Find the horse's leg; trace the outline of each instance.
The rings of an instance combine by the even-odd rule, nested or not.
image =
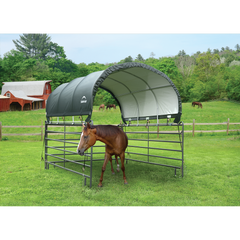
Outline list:
[[[117,172],[120,172],[119,164],[118,163],[118,158],[116,154],[115,156],[117,164]]]
[[[106,152],[105,155],[105,159],[103,164],[102,171],[99,184],[98,183],[98,187],[102,187],[103,176],[105,169],[106,171],[106,166],[109,160],[110,155]]]
[[[112,174],[115,174],[113,167],[112,160],[112,156],[110,156],[109,161],[110,159],[111,167]]]
[[[128,184],[127,179],[126,181],[125,170],[124,164],[125,156],[125,152],[122,152],[120,155],[121,163],[121,167],[123,174],[124,184]]]

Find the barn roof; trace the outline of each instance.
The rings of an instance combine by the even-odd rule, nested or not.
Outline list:
[[[9,99],[9,97],[1,95],[0,94],[0,99]]]
[[[123,121],[138,120],[168,118],[175,118],[174,122],[179,122],[181,117],[182,109],[181,99],[178,90],[168,76],[161,72],[147,65],[140,63],[126,63],[112,66],[105,70],[91,73],[85,77],[77,78],[68,83],[62,84],[51,93],[48,99],[46,109],[46,114],[47,118],[55,116],[71,116],[88,115],[87,122],[91,119],[94,98],[99,87],[111,93],[118,103],[120,107]]]
[[[53,81],[51,80],[45,80],[41,81],[31,81],[13,82],[3,82],[2,91],[1,95],[3,95],[8,91],[16,91],[20,90],[24,92],[27,95],[34,95],[38,96],[43,95],[44,88],[46,83],[49,82]]]
[[[22,91],[21,90],[17,91],[11,90],[12,91],[8,91],[11,92],[16,98],[20,98],[25,100],[34,101],[34,102],[37,101],[43,101],[43,99],[36,98],[30,97],[29,97]]]

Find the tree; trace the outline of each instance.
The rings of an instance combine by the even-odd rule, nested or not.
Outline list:
[[[238,44],[237,43],[235,47],[237,51],[240,51],[240,45]]]
[[[150,58],[154,58],[155,57],[155,53],[151,52],[150,54]]]
[[[218,49],[214,49],[213,52],[214,54],[218,54],[219,52],[219,50]]]
[[[176,65],[181,73],[184,79],[188,78],[193,72],[193,71],[195,64],[195,59],[193,57],[187,56],[182,56],[178,57],[175,61]]]
[[[209,47],[207,51],[209,53],[211,53],[212,51]]]
[[[186,56],[186,53],[183,49],[182,51],[180,50],[178,54],[178,56]]]
[[[63,47],[58,46],[58,44],[51,42],[51,37],[46,34],[22,34],[24,35],[20,35],[20,40],[13,40],[13,42],[18,51],[23,53],[26,58],[32,58],[46,60],[47,56],[49,56],[53,58],[59,58],[63,57],[65,58],[66,56],[64,52]]]
[[[220,58],[218,54],[215,54],[213,55],[208,52],[209,53],[204,53],[200,54],[196,60],[196,66],[194,70],[194,74],[197,76],[200,81],[204,82],[208,81],[209,78],[217,73],[219,65],[220,65]]]
[[[163,58],[159,61],[159,60],[152,64],[151,66],[162,72],[168,76],[173,82],[177,88],[180,93],[181,94],[183,86],[182,80],[183,80],[178,68],[177,67],[175,63],[171,58],[165,58],[167,57]]]
[[[235,56],[232,54],[231,54],[226,58],[225,62],[226,66],[229,66],[230,63],[235,60]]]
[[[123,62],[133,62],[133,58],[130,56],[129,56],[125,58]]]
[[[144,58],[140,55],[142,54],[138,54],[137,58],[136,59],[137,61],[144,62]]]
[[[50,67],[48,68],[52,68],[53,70],[57,68],[58,69],[63,72],[69,73],[74,72],[76,72],[78,69],[77,65],[70,60],[63,58],[61,58],[57,59],[48,57],[46,61],[44,62]]]
[[[228,97],[229,98],[235,100],[240,101],[240,66],[234,66],[234,67],[230,75],[229,80],[227,84],[226,89]]]
[[[20,81],[21,79],[21,73],[20,69],[21,67],[19,63],[21,63],[25,61],[26,59],[22,53],[15,50],[11,50],[5,54],[1,64],[3,69],[2,81],[10,81],[8,82],[15,81]]]

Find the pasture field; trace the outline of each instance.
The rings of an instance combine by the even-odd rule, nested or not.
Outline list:
[[[0,206],[240,206],[240,181],[239,177],[240,173],[240,157],[239,153],[240,145],[240,139],[236,137],[223,136],[219,137],[214,136],[210,137],[206,136],[196,138],[185,138],[185,162],[184,177],[182,178],[179,170],[177,170],[177,176],[174,175],[174,169],[159,166],[149,165],[141,163],[129,162],[125,165],[128,185],[123,185],[122,172],[112,175],[110,169],[110,163],[108,163],[107,168],[104,174],[103,187],[98,189],[97,185],[101,174],[102,161],[93,163],[93,177],[92,188],[89,188],[89,180],[87,180],[87,186],[83,186],[83,180],[82,176],[50,166],[49,170],[44,170],[44,162],[39,161],[41,160],[42,142],[21,142],[1,141],[0,164]],[[115,162],[113,167],[116,169]]]
[[[224,133],[196,133],[194,138],[190,133],[185,133],[184,152],[184,178],[177,169],[177,176],[174,175],[174,169],[164,167],[133,162],[128,162],[125,166],[128,185],[123,185],[122,172],[111,175],[109,162],[103,178],[103,188],[97,188],[101,172],[103,161],[93,163],[93,177],[92,188],[89,188],[89,182],[87,178],[87,186],[83,186],[83,180],[82,176],[51,166],[48,171],[44,169],[44,162],[40,160],[43,149],[43,143],[39,140],[39,136],[9,136],[7,140],[0,142],[0,206],[240,206],[240,137],[239,132],[230,132],[228,136]],[[194,119],[198,122],[225,122],[229,117],[231,122],[240,122],[240,103],[224,102],[203,102],[203,109],[192,108],[190,103],[184,103],[182,121],[186,123]],[[40,125],[40,121],[45,121],[45,109],[31,112],[10,112],[0,113],[0,120],[3,125]],[[99,112],[98,107],[94,107],[93,118],[94,124],[118,124],[121,120],[119,109],[109,111]],[[26,132],[27,129],[14,129],[14,133]],[[211,130],[218,129],[221,126],[211,126]],[[116,170],[115,160],[113,166]],[[31,129],[32,133],[36,129]]]
[[[196,107],[192,107],[190,103],[182,103],[182,116],[181,120],[185,123],[192,123],[194,118],[196,123],[220,123],[227,122],[228,118],[230,119],[230,123],[240,122],[240,103],[227,101],[214,101],[210,102],[203,102],[203,109],[199,109]],[[43,121],[43,125],[46,119],[45,114],[45,109],[40,110],[19,112],[0,112],[0,120],[3,126],[17,126],[36,125],[40,125]],[[119,107],[115,109],[100,111],[98,110],[99,106],[94,106],[92,117],[93,122],[95,125],[100,124],[118,124],[122,121],[121,117],[121,113]],[[2,133],[40,133],[40,128],[4,128]],[[196,125],[194,130],[226,130],[226,125]],[[13,140],[20,141],[24,140],[39,141],[41,136],[7,136],[8,140]],[[211,136],[216,135],[221,136],[221,135],[225,136],[227,133],[195,133],[195,136]],[[239,129],[239,125],[230,125],[230,129]],[[192,130],[192,126],[185,125],[185,130]],[[65,121],[72,121],[72,117],[65,117]],[[240,133],[234,132],[229,133],[233,136]],[[79,128],[70,128],[74,131],[79,131]],[[159,130],[168,130],[168,127],[163,127]],[[160,121],[160,123],[166,123],[165,119]],[[151,120],[151,123],[155,123],[157,120]],[[140,121],[140,123],[146,124],[146,121]],[[191,136],[191,133],[186,133],[186,136]],[[79,118],[75,116],[75,121],[79,120]],[[83,116],[83,119],[86,119],[86,116]],[[173,122],[174,118],[169,121]],[[53,120],[57,120],[57,118],[53,118]],[[153,131],[157,131],[156,127]],[[63,120],[60,117],[59,120]]]

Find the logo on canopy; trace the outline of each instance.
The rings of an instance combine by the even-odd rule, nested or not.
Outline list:
[[[84,95],[81,100],[81,103],[87,103],[87,99]]]

